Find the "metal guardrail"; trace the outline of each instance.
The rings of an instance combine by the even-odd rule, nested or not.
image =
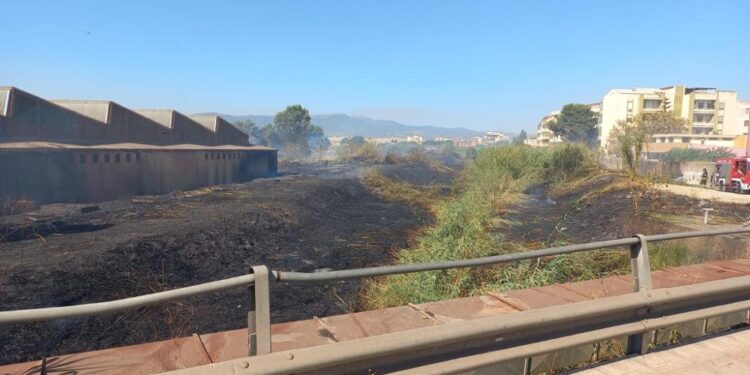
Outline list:
[[[610,249],[628,245],[635,285],[634,292],[644,292],[652,289],[650,265],[648,257],[648,243],[680,239],[731,234],[750,233],[750,227],[735,227],[722,229],[651,235],[638,235],[634,237],[549,248],[524,252],[471,259],[365,268],[314,273],[305,273],[281,271],[270,271],[264,266],[253,267],[249,274],[178,289],[105,302],[69,306],[9,311],[0,311],[0,324],[30,322],[79,317],[117,312],[223,290],[241,287],[249,287],[250,305],[248,316],[248,338],[249,352],[251,356],[271,353],[270,308],[269,288],[272,281],[302,283],[321,282],[460,268],[494,265],[549,256],[568,254],[589,250]],[[645,351],[648,342],[643,333],[630,336],[628,346],[628,353],[641,353]]]
[[[500,366],[514,360],[523,361],[523,374],[531,374],[531,357],[604,340],[623,337],[646,337],[645,344],[654,342],[656,330],[738,311],[744,311],[745,322],[750,304],[750,275],[698,284],[646,291],[472,320],[460,321],[334,343],[241,358],[170,372],[175,375],[318,374],[383,373],[436,374],[465,374],[475,370],[483,370],[478,373],[509,373],[508,369]],[[637,347],[630,353],[640,351],[642,347]]]

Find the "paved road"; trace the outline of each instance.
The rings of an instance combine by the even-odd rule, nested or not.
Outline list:
[[[750,203],[750,195],[745,195],[736,193],[726,192],[694,186],[678,185],[670,184],[672,185],[659,185],[659,189],[671,192],[670,193],[687,196],[693,198],[729,203],[744,204]]]
[[[698,374],[750,374],[750,331],[748,329],[662,351],[620,360],[575,373],[579,375],[598,375],[641,374],[645,375],[656,374],[673,374],[677,375]]]

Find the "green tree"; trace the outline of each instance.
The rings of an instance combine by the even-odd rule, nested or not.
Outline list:
[[[258,128],[254,122],[249,118],[247,119],[239,120],[234,123],[235,126],[249,135],[250,141],[252,143],[266,144],[262,133],[262,129]]]
[[[326,148],[331,144],[325,137],[322,128],[316,126],[311,123],[311,118],[307,109],[300,105],[290,105],[283,111],[279,112],[274,116],[273,123],[265,126],[260,132],[265,144],[279,148],[285,157],[294,158],[310,155],[312,149],[320,150],[322,148]]]
[[[314,125],[308,137],[307,142],[310,149],[318,153],[319,157],[323,157],[326,151],[330,148],[331,144],[330,140],[324,135],[322,128]]]
[[[248,133],[249,134],[251,130],[255,127],[255,123],[250,119],[249,118],[247,119],[239,120],[234,123],[235,126],[240,129]]]
[[[290,105],[283,111],[279,112],[274,116],[273,123],[274,128],[277,133],[285,151],[291,153],[298,153],[302,155],[309,153],[309,148],[307,144],[307,139],[309,134],[314,131],[313,126],[311,123],[311,118],[307,109],[300,105]]]
[[[688,129],[687,120],[683,118],[671,111],[667,110],[666,106],[663,104],[660,110],[652,112],[644,112],[638,115],[633,121],[634,125],[641,128],[641,132],[645,134],[645,149],[647,157],[649,153],[648,144],[654,134],[680,134],[685,133]]]
[[[549,129],[566,140],[573,142],[584,142],[590,145],[595,144],[598,134],[597,124],[598,120],[597,115],[592,111],[589,105],[581,104],[566,104],[557,119],[549,124]]]
[[[514,138],[513,143],[516,144],[524,144],[526,139],[527,139],[527,135],[526,131],[522,129],[518,136]]]
[[[688,129],[687,120],[674,113],[675,112],[664,109],[653,112],[646,112],[642,113],[633,120],[638,125],[643,127],[645,132],[650,136],[657,134],[680,134],[685,133]]]
[[[640,161],[641,155],[646,144],[648,137],[643,126],[635,122],[620,121],[616,127],[610,132],[607,151],[612,155],[620,157],[623,161],[623,166],[629,174],[636,177]]]

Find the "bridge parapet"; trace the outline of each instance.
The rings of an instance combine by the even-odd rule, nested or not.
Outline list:
[[[590,343],[630,336],[628,352],[640,353],[665,340],[665,334],[672,326],[701,321],[700,335],[720,325],[713,316],[727,316],[724,326],[747,321],[747,312],[750,307],[750,275],[750,265],[747,261],[718,263],[701,266],[701,272],[694,276],[695,266],[682,267],[683,271],[658,271],[652,274],[648,265],[647,244],[651,242],[696,237],[750,232],[750,227],[642,236],[483,258],[434,263],[378,267],[310,274],[276,271],[268,272],[268,286],[263,286],[257,273],[181,289],[99,304],[0,313],[0,323],[43,320],[118,311],[224,289],[253,285],[257,308],[271,309],[262,297],[274,282],[318,282],[432,270],[496,264],[525,259],[597,249],[623,247],[630,252],[635,272],[630,278],[618,277],[485,296],[346,315],[353,324],[369,328],[361,337],[345,337],[346,330],[341,331],[345,318],[333,317],[271,326],[266,313],[251,315],[250,331],[236,331],[222,340],[219,336],[203,335],[201,342],[212,362],[228,360],[208,368],[199,367],[182,371],[187,374],[212,372],[263,373],[348,372],[370,368],[397,370],[418,368],[421,373],[443,368],[458,371],[496,366],[511,366],[526,374],[549,361],[548,353],[563,350],[573,352],[555,365],[574,363],[586,354],[580,347],[595,348]],[[376,324],[361,324],[373,321],[374,314],[391,316],[389,322],[402,322],[409,328],[412,323],[420,328],[377,336]],[[290,347],[288,340],[293,334],[307,331],[316,332],[319,339],[310,348]],[[263,354],[264,350],[255,350],[258,355],[236,359],[230,357],[253,352],[252,335],[256,337],[257,348],[270,346],[271,354]],[[659,289],[709,280],[718,280],[696,285]],[[231,356],[222,356],[231,340]],[[602,290],[602,295],[592,295],[591,290]]]

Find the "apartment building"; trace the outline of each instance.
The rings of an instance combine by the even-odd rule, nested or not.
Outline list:
[[[653,88],[613,89],[606,94],[602,102],[601,115],[600,142],[602,147],[606,146],[611,131],[621,121],[630,121],[640,114],[651,111],[668,110],[687,120],[688,124],[688,129],[684,138],[706,139],[705,135],[714,135],[735,136],[746,134],[750,113],[750,102],[745,102],[738,99],[737,92],[733,91],[718,90],[714,88],[690,88],[683,86],[678,85],[658,89]],[[689,139],[687,143],[695,143]]]
[[[549,114],[543,117],[539,123],[537,129],[535,145],[538,146],[549,146],[549,145],[563,142],[560,136],[555,134],[549,127],[551,123],[555,122],[561,111],[554,111]]]

